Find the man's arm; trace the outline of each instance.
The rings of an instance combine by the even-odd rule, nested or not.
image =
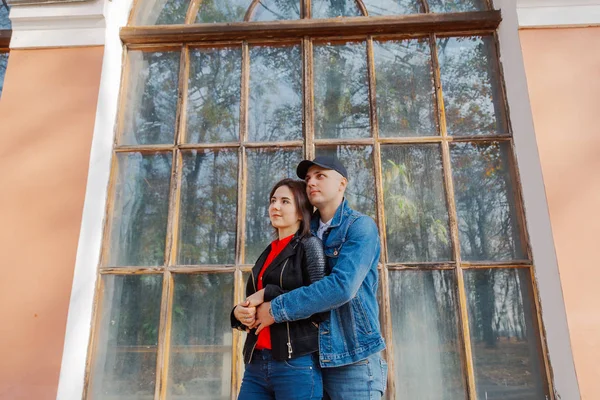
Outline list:
[[[372,219],[362,215],[349,228],[346,240],[338,257],[338,261],[330,274],[321,280],[310,285],[302,287],[281,295],[271,301],[270,305],[275,322],[293,321],[307,318],[314,314],[336,308],[350,301],[356,294],[370,269],[373,262],[379,255],[380,244],[377,227]]]

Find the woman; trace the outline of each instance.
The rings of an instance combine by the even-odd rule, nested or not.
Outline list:
[[[246,367],[238,400],[269,399],[283,400],[292,399],[322,399],[322,381],[318,358],[318,315],[309,319],[273,325],[262,330],[257,337],[254,324],[255,308],[260,303],[271,300],[281,294],[320,279],[324,276],[325,258],[320,240],[310,234],[310,221],[312,209],[307,197],[305,182],[291,179],[283,179],[274,186],[270,194],[269,216],[278,238],[269,245],[258,259],[247,282],[246,294],[248,298],[234,308],[231,314],[232,327],[249,332],[243,350]]]

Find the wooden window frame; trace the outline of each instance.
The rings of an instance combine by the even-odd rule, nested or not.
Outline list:
[[[477,12],[438,14],[424,14],[384,17],[356,17],[339,19],[233,23],[121,28],[120,37],[128,50],[158,50],[168,48],[181,49],[178,112],[175,143],[171,145],[121,146],[115,140],[113,154],[136,151],[142,152],[169,151],[173,154],[165,265],[151,268],[125,267],[103,267],[100,262],[99,274],[163,274],[163,292],[157,366],[156,392],[160,399],[166,396],[168,365],[163,362],[168,358],[171,323],[168,311],[173,300],[172,273],[218,272],[234,273],[234,302],[243,300],[243,274],[252,268],[244,259],[246,168],[245,149],[278,146],[302,147],[306,157],[314,157],[317,145],[371,145],[373,149],[376,195],[377,224],[381,233],[382,257],[379,267],[384,294],[381,306],[384,311],[383,333],[388,345],[387,353],[393,354],[388,283],[390,270],[456,270],[459,310],[458,318],[467,396],[476,399],[475,377],[469,330],[467,304],[463,270],[498,268],[524,268],[529,270],[537,319],[533,322],[538,328],[545,376],[550,398],[555,399],[534,274],[534,268],[527,233],[519,175],[517,168],[502,69],[499,69],[500,95],[509,132],[497,135],[465,136],[451,136],[447,134],[435,39],[439,36],[492,36],[496,55],[499,61],[497,28],[501,21],[500,10]],[[387,263],[380,144],[409,144],[437,143],[441,146],[442,166],[454,261],[446,263]],[[511,148],[510,164],[520,229],[525,246],[525,259],[506,262],[462,262],[461,257],[450,160],[450,146],[451,142],[508,142]],[[235,265],[186,266],[176,265],[174,246],[177,232],[173,225],[178,215],[181,173],[180,150],[215,148],[234,147],[240,149],[238,188],[238,218]],[[431,45],[439,136],[379,138],[376,111],[373,39],[401,39],[427,36]],[[366,139],[318,139],[314,137],[312,44],[314,40],[341,39],[364,39],[367,44],[371,137]],[[249,71],[248,45],[287,41],[300,38],[302,45],[304,85],[304,141],[255,143],[247,141],[247,126]],[[185,117],[186,80],[180,78],[189,73],[189,48],[232,44],[242,45],[240,141],[229,143],[191,144],[182,142]],[[235,331],[233,341],[232,397],[237,391],[241,378],[237,366],[240,360],[241,335]],[[85,394],[87,390],[94,345],[93,340],[99,314],[97,297],[86,370]],[[110,218],[106,218],[102,248],[102,260],[107,253]],[[111,201],[114,197],[114,176],[110,177],[106,215],[110,216]],[[388,357],[390,377],[394,376],[393,357]],[[122,121],[123,107],[119,107],[118,121]],[[126,87],[122,81],[120,104]],[[393,393],[393,378],[387,388]],[[127,67],[122,76],[127,79]],[[115,156],[111,170],[115,170]]]

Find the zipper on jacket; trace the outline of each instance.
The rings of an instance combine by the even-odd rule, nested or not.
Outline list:
[[[286,322],[287,332],[287,336],[288,342],[287,340],[288,354],[288,359],[292,358],[293,351],[291,343],[290,332],[289,322]],[[280,275],[280,286],[283,290],[283,281],[282,283],[283,275],[284,271],[288,261],[288,259],[287,258],[282,268]]]

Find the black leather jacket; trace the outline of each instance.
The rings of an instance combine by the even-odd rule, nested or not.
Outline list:
[[[268,302],[282,294],[321,279],[325,273],[325,258],[321,241],[315,236],[300,238],[297,234],[271,263],[263,275],[264,301]],[[314,315],[307,319],[290,322],[271,324],[271,345],[273,358],[280,361],[318,351],[318,323],[330,313]],[[261,255],[253,268],[246,287],[246,296],[250,296],[257,291],[257,278],[271,249],[270,244]],[[244,363],[250,363],[258,337],[252,329],[247,336],[243,351]],[[231,322],[232,328],[247,330],[246,326],[236,319],[232,309],[231,316]]]

